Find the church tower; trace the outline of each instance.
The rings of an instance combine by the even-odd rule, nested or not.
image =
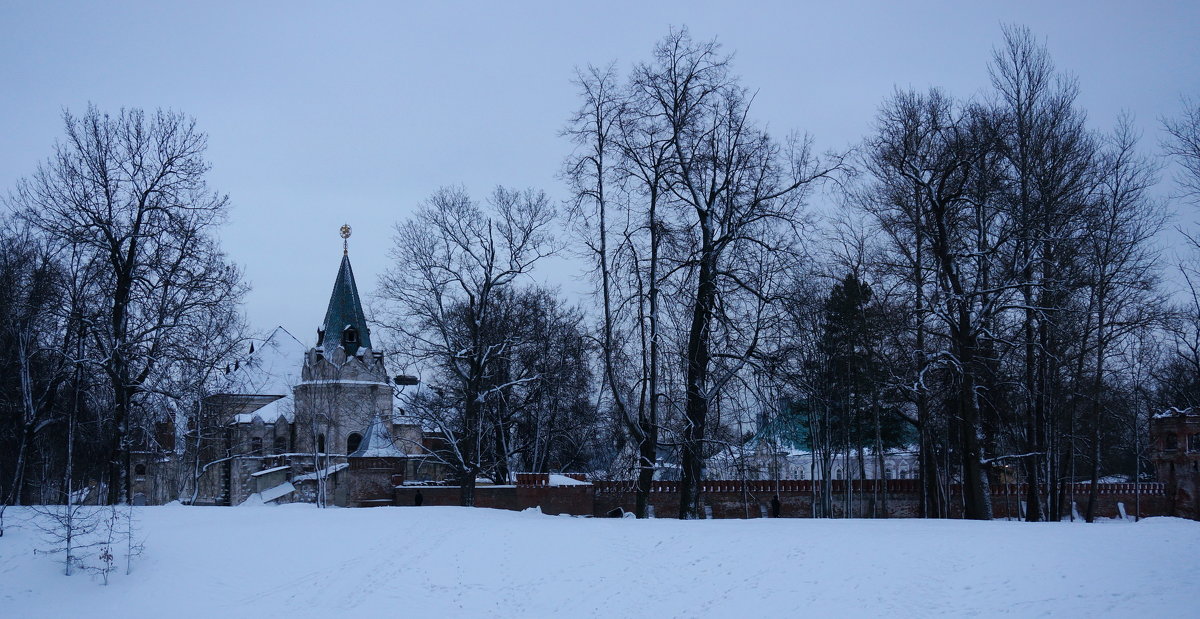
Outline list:
[[[296,447],[298,451],[323,453],[342,457],[358,449],[366,430],[377,416],[390,427],[393,407],[392,387],[388,381],[382,353],[374,350],[348,255],[348,240],[351,230],[348,225],[341,228],[344,250],[323,324],[318,329],[316,346],[307,351],[301,371],[301,379],[294,389]]]

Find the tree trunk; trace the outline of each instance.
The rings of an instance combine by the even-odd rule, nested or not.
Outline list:
[[[974,361],[970,345],[959,355],[963,367],[959,397],[961,419],[963,487],[965,506],[965,514],[966,519],[989,520],[992,516],[987,477],[981,462],[981,448],[979,434],[979,413],[978,398],[973,367]]]
[[[716,292],[713,251],[707,221],[701,219],[704,241],[689,334],[687,353],[685,414],[686,418],[681,458],[682,476],[680,487],[680,518],[691,519],[703,517],[700,490],[704,460],[705,432],[709,404],[707,390],[710,351],[709,347],[710,323]]]
[[[644,518],[648,517],[649,498],[652,487],[656,464],[657,452],[656,447],[657,427],[648,423],[643,425],[644,438],[639,445],[639,464],[636,494],[636,501],[635,514],[637,518]]]
[[[460,497],[460,505],[464,507],[475,507],[475,485],[476,476],[474,472],[469,470],[464,470],[459,472]]]

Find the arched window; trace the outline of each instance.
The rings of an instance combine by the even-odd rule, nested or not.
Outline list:
[[[357,330],[353,327],[347,327],[344,331],[343,335],[343,339],[344,343],[350,344],[354,344],[358,342],[358,337]]]
[[[1178,441],[1177,436],[1174,432],[1169,432],[1165,434],[1164,441],[1164,450],[1174,450],[1178,449]]]
[[[274,439],[274,454],[277,455],[285,453],[288,449],[287,438],[283,436],[276,436]]]
[[[251,453],[254,455],[262,455],[262,437],[251,437]]]
[[[353,453],[360,447],[363,438],[361,434],[357,433],[351,433],[347,440],[347,454]]]
[[[325,453],[325,434],[319,434],[317,438],[317,453]]]

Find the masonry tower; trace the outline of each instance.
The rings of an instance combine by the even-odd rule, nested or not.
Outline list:
[[[390,427],[393,403],[392,388],[387,378],[382,352],[374,351],[348,254],[348,240],[352,229],[345,224],[341,229],[344,250],[323,324],[318,329],[316,346],[307,351],[301,371],[301,379],[294,389],[296,442],[298,451],[315,451],[333,456],[341,456],[355,451],[363,439],[364,433],[377,416]]]

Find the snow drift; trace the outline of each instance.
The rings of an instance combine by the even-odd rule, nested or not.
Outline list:
[[[0,617],[62,617],[439,616],[604,617],[679,616],[1010,616],[1195,616],[1195,588],[1189,576],[1200,564],[1192,550],[1200,546],[1200,523],[1168,518],[1095,524],[890,520],[810,520],[806,519],[690,521],[552,517],[537,513],[444,507],[351,509],[318,509],[308,505],[264,506],[233,508],[145,507],[134,510],[145,548],[130,575],[113,574],[105,587],[84,573],[65,578],[56,556],[33,553],[43,542],[29,520],[38,516],[26,508],[10,509],[9,529],[0,541]]]

